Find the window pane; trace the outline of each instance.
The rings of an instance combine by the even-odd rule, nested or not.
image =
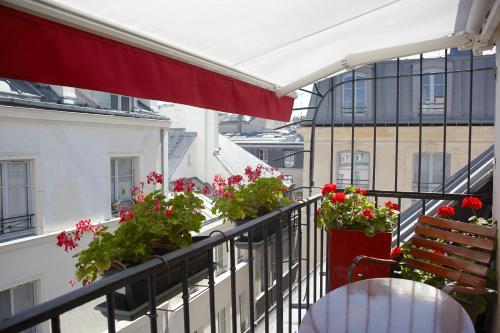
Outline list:
[[[126,111],[130,111],[130,98],[125,96],[122,96],[121,99],[121,110]]]
[[[125,159],[118,159],[116,160],[117,164],[117,170],[118,176],[130,176],[132,175],[133,165],[132,158],[129,158]]]
[[[118,96],[113,94],[111,94],[111,109],[116,110],[118,110]]]
[[[127,201],[131,199],[130,189],[132,188],[132,177],[130,176],[128,177],[118,177],[118,188],[119,192],[118,193],[118,197],[119,201]]]
[[[28,189],[25,185],[21,187],[9,187],[8,192],[8,202],[7,213],[9,217],[16,216],[22,216],[28,214]]]
[[[27,185],[27,163],[23,161],[24,162],[9,162],[7,165],[8,170],[7,172],[8,176],[8,180],[7,181],[9,186],[23,185]]]
[[[0,292],[0,320],[7,318],[11,316],[11,311],[10,294],[10,290],[7,290]]]
[[[13,289],[14,303],[14,313],[18,313],[24,310],[34,307],[34,296],[33,283],[29,283],[22,285]]]

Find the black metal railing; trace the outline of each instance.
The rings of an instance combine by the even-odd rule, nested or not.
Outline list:
[[[0,242],[3,235],[14,234],[24,231],[28,231],[34,228],[32,221],[34,214],[29,214],[27,215],[3,218],[0,219]]]
[[[52,332],[61,332],[61,315],[84,304],[103,296],[106,297],[108,332],[115,332],[115,291],[134,282],[142,280],[147,281],[149,299],[147,314],[150,319],[150,332],[157,332],[157,302],[156,293],[157,281],[156,277],[178,264],[182,269],[182,291],[184,332],[191,332],[191,315],[188,308],[190,302],[188,268],[190,262],[201,255],[208,254],[208,268],[207,272],[211,331],[216,333],[215,290],[213,249],[224,243],[229,243],[230,261],[229,265],[231,292],[231,332],[237,332],[239,327],[236,288],[237,280],[244,277],[237,274],[235,246],[246,242],[248,275],[245,279],[248,284],[249,326],[247,331],[254,332],[257,325],[264,322],[264,331],[292,332],[292,311],[298,311],[299,322],[304,310],[326,291],[324,277],[324,268],[321,264],[324,260],[324,232],[315,227],[316,211],[322,195],[316,195],[304,201],[297,202],[228,230],[216,232],[211,232],[211,236],[186,247],[119,272],[56,298],[40,304],[31,309],[15,315],[0,322],[0,332],[17,332],[40,324],[50,319]],[[262,311],[256,308],[259,301],[255,299],[255,286],[254,275],[256,270],[254,263],[256,251],[262,251],[264,262],[262,275],[264,279],[264,306]],[[276,311],[275,322],[270,322],[270,311]],[[273,276],[278,277],[273,282],[269,273],[271,269],[275,270]],[[288,296],[288,309],[284,308],[284,298]],[[284,327],[284,315],[288,316],[288,327]],[[270,262],[267,256],[272,253],[274,257]],[[284,265],[288,267],[288,275],[284,270]],[[288,255],[288,259],[284,257],[284,250]],[[254,238],[260,234],[261,240]],[[286,237],[289,241],[283,242]]]

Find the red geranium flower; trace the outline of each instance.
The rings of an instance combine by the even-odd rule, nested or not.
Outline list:
[[[170,208],[165,211],[165,216],[167,217],[171,217],[173,213],[173,208]]]
[[[337,192],[339,193],[335,193],[331,198],[331,202],[334,203],[344,203],[346,201],[346,197],[344,193],[342,192]]]
[[[153,183],[154,184],[159,183],[157,184],[162,184],[163,181],[162,176],[162,175],[154,171],[153,171],[147,175],[147,183],[149,184]]]
[[[373,218],[373,214],[372,210],[371,210],[367,208],[362,211],[362,215],[368,220],[371,220]]]
[[[210,192],[210,186],[209,184],[205,184],[202,190],[202,192],[204,195],[208,195]]]
[[[464,199],[463,199],[462,203],[462,207],[465,208],[471,208],[475,210],[478,210],[482,208],[483,206],[483,205],[480,199],[471,196]]]
[[[399,211],[400,209],[400,207],[398,206],[399,205],[391,202],[393,201],[389,200],[385,202],[384,205],[389,208],[393,210]]]
[[[229,186],[234,185],[238,185],[242,182],[243,178],[241,175],[233,175],[229,177],[227,181]]]
[[[455,215],[455,211],[453,207],[446,205],[441,207],[438,210],[438,215],[443,218],[449,217],[453,217]]]
[[[359,187],[355,189],[355,193],[357,194],[361,194],[361,195],[365,196],[367,195],[367,191],[363,188]]]
[[[402,254],[403,252],[402,248],[398,246],[398,247],[393,248],[390,255],[392,258],[396,257]]]
[[[174,190],[174,192],[182,192],[184,191],[184,187],[185,183],[184,182],[184,178],[180,178],[182,179],[178,179],[175,183]]]
[[[186,183],[186,191],[188,192],[192,192],[193,188],[195,187],[195,183],[191,180],[188,180]]]
[[[332,184],[325,184],[322,190],[322,194],[325,196],[332,192],[336,192],[337,189],[336,184],[330,183]]]

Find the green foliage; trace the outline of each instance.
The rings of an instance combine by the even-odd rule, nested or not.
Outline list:
[[[91,282],[111,268],[124,268],[149,260],[154,253],[162,254],[192,244],[191,232],[199,232],[204,217],[200,212],[204,203],[191,192],[177,193],[168,200],[159,189],[146,195],[143,200],[135,202],[130,211],[121,212],[121,223],[114,234],[109,233],[105,227],[94,234],[94,238],[86,248],[75,255],[78,259],[76,266],[76,278],[86,284]]]
[[[219,214],[225,219],[229,221],[237,221],[249,218],[253,218],[264,215],[280,207],[286,206],[292,202],[287,198],[284,193],[287,189],[280,179],[276,177],[268,177],[266,178],[260,178],[250,183],[246,184],[230,185],[226,187],[224,193],[220,196],[216,197],[212,210],[213,214]]]
[[[363,231],[366,235],[370,237],[374,236],[376,232],[385,232],[392,231],[393,225],[397,220],[399,212],[390,205],[385,205],[380,207],[376,207],[375,203],[370,201],[363,192],[352,186],[348,186],[344,191],[345,197],[345,201],[338,201],[337,193],[333,192],[327,193],[322,203],[321,208],[318,212],[317,227],[324,227],[330,230],[356,230]]]

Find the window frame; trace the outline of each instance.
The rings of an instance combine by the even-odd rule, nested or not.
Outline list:
[[[258,155],[257,157],[261,160],[267,163],[268,161],[268,148],[258,148]],[[261,154],[262,152],[262,156],[261,158]]]
[[[120,189],[119,186],[118,178],[131,176],[131,187],[134,187],[136,183],[136,156],[122,156],[118,157],[110,157],[110,170],[109,168],[110,175],[110,193],[111,203],[110,203],[112,215],[117,213],[118,211],[113,210],[113,204],[118,203],[117,199],[119,196]],[[118,174],[118,163],[115,162],[118,160],[128,160],[131,159],[131,175],[122,176]],[[129,200],[122,203],[132,203],[132,200]],[[112,170],[111,170],[114,164],[114,177]]]
[[[337,153],[337,184],[341,188],[351,184],[352,181],[353,186],[358,186],[366,188],[369,188],[370,182],[370,172],[371,156],[370,151],[358,150],[354,151],[353,157],[355,158],[354,165],[354,171],[353,173],[354,179],[351,181],[350,177],[351,171],[351,150],[344,150]],[[366,170],[358,170],[358,172],[362,171],[366,171],[367,179],[357,179],[356,175],[357,167],[363,166],[364,163],[357,161],[358,154],[367,154]],[[345,169],[348,173],[348,178],[340,178],[341,171]],[[350,158],[345,162],[341,162],[344,154]]]
[[[342,115],[348,116],[346,115],[352,116],[352,110],[354,109],[355,114],[363,115],[367,114],[368,107],[367,103],[368,99],[368,91],[367,78],[367,74],[362,72],[355,72],[354,86],[355,92],[354,101],[355,105],[353,107],[352,102],[353,97],[352,94],[352,71],[346,73],[342,75],[342,82],[351,81],[346,83],[342,84],[341,95],[341,105]],[[362,95],[363,93],[362,105],[358,105],[359,103],[358,97],[362,91]]]
[[[133,111],[133,98],[129,96],[117,94],[110,94],[110,109],[120,111],[129,112]],[[124,99],[128,99],[128,106],[126,110],[125,110],[123,106],[124,104]],[[116,110],[113,106],[113,100],[112,102],[113,97],[117,99],[116,104],[117,105]]]
[[[31,174],[32,164],[30,160],[24,159],[16,160],[9,159],[7,160],[0,160],[0,178],[1,176],[0,185],[0,239],[7,238],[16,237],[24,235],[30,235],[34,233],[34,227],[30,216],[32,215],[32,183]],[[9,187],[25,187],[27,192],[26,199],[26,207],[27,215],[13,215],[9,213]],[[19,163],[21,162],[26,164],[26,185],[20,185],[10,186],[8,178],[8,165],[12,163]],[[27,228],[26,229],[10,232],[4,232],[3,221],[4,219],[15,218],[20,218],[22,217],[26,217]]]
[[[428,74],[424,73],[422,77],[422,93],[423,95],[426,89],[425,87],[428,86],[429,90],[429,95],[427,99],[425,96],[422,96],[422,114],[444,114],[444,107],[445,103],[444,99],[446,95],[444,79],[445,73],[438,73]],[[436,86],[442,86],[443,92],[443,96],[436,96]],[[442,77],[442,83],[436,83],[436,77],[438,76]],[[442,98],[442,102],[438,102],[436,98]],[[428,78],[428,84],[426,81]]]
[[[1,292],[9,291],[10,313],[11,317],[28,309],[21,310],[16,312],[15,309],[16,304],[15,299],[14,291],[18,288],[22,287],[26,285],[31,285],[32,300],[31,298],[32,304],[32,308],[36,306],[38,302],[37,289],[37,281],[29,281],[0,291]],[[29,333],[35,333],[39,331],[38,326],[34,326],[22,331]]]
[[[295,168],[295,156],[297,155],[287,156],[296,152],[294,149],[284,149],[283,152],[283,156],[285,156],[283,159],[283,168]],[[289,162],[291,159],[291,164],[287,165],[287,161]]]

